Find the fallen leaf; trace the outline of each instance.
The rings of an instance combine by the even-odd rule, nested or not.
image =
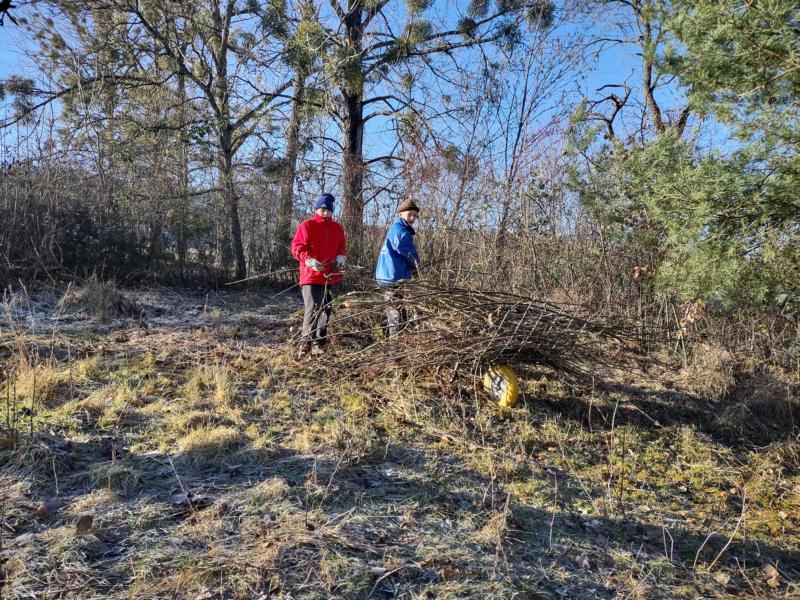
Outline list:
[[[457,570],[451,563],[443,568],[440,572],[440,577],[444,580],[452,578],[456,574]]]
[[[718,571],[720,572],[715,573],[713,577],[719,583],[723,586],[727,586],[730,581],[730,576],[722,571]]]
[[[37,507],[35,512],[38,519],[43,520],[47,518],[50,514],[50,511],[47,505],[42,501]]]
[[[93,515],[89,514],[86,514],[79,516],[75,523],[75,527],[77,532],[82,534],[88,532],[92,529],[93,525]]]
[[[778,587],[780,583],[779,578],[779,574],[776,568],[770,564],[766,564],[762,569],[766,582],[769,587],[774,589]]]

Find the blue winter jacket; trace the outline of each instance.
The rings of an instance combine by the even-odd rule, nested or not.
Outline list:
[[[384,286],[393,285],[399,281],[411,278],[413,269],[419,262],[419,257],[413,239],[415,230],[402,219],[397,216],[387,234],[379,255],[375,275],[378,284]]]

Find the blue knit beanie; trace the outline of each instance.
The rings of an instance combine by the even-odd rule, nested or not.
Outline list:
[[[329,193],[323,193],[316,202],[314,206],[314,210],[321,208],[326,208],[331,211],[333,211],[335,199],[333,195]]]

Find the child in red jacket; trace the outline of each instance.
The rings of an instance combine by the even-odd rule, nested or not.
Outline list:
[[[293,255],[300,263],[300,283],[305,310],[302,330],[303,342],[298,356],[302,356],[307,353],[320,354],[326,342],[327,326],[330,315],[333,298],[331,287],[339,283],[341,279],[340,271],[346,263],[344,231],[341,226],[332,220],[335,199],[332,194],[323,193],[314,205],[315,213],[313,219],[304,220],[300,225],[293,240],[291,249]]]

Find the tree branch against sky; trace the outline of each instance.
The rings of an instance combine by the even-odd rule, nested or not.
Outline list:
[[[603,124],[609,136],[629,140],[635,139],[642,140],[651,135],[661,135],[671,126],[683,132],[688,123],[691,111],[677,84],[675,77],[664,71],[661,61],[672,40],[666,24],[670,11],[670,4],[661,0],[597,0],[586,6],[588,17],[597,19],[601,26],[587,31],[588,47],[599,57],[613,52],[627,60],[619,63],[614,78],[602,80],[602,85],[590,91],[586,98],[589,109],[587,116],[592,120]]]
[[[343,222],[350,237],[358,239],[364,220],[364,184],[370,157],[364,157],[365,127],[370,120],[413,113],[425,95],[412,94],[413,74],[407,66],[425,67],[427,58],[455,55],[461,51],[495,42],[514,44],[527,22],[536,27],[549,21],[552,8],[549,2],[528,3],[503,1],[496,4],[488,2],[472,2],[467,8],[430,2],[408,1],[402,7],[399,2],[349,0],[343,3],[335,0],[320,5],[319,18],[333,42],[324,62],[330,88],[331,111],[340,123],[343,146],[342,169]],[[393,74],[406,74],[407,89],[393,85]],[[369,108],[374,103],[382,106]]]

